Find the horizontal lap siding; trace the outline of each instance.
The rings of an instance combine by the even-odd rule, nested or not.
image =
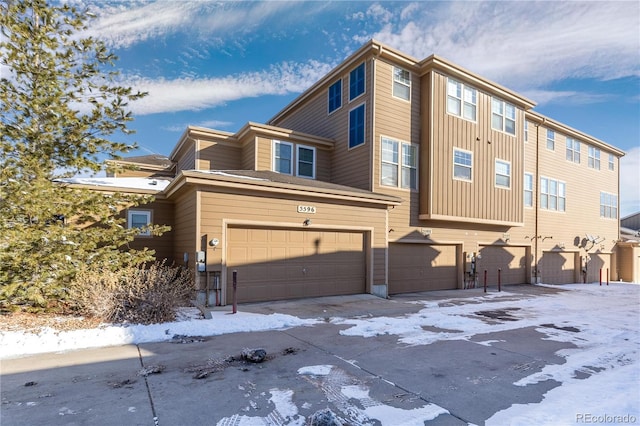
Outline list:
[[[182,262],[184,253],[189,253],[189,265],[193,267],[194,261],[195,251],[199,249],[196,231],[196,192],[191,192],[178,197],[175,201],[174,228],[173,232],[174,238],[174,259],[178,262]]]
[[[133,241],[128,244],[131,249],[140,250],[144,248],[149,248],[155,250],[155,258],[159,261],[166,259],[170,264],[174,261],[173,244],[173,238],[175,233],[173,229],[174,220],[173,215],[173,204],[165,201],[154,201],[154,202],[135,207],[132,209],[149,210],[152,212],[151,218],[153,225],[167,225],[173,228],[169,231],[160,236],[142,237],[136,237]]]
[[[331,182],[369,190],[371,177],[370,173],[372,135],[371,130],[371,113],[372,73],[371,61],[366,61],[366,90],[365,94],[349,102],[349,72],[360,63],[347,70],[340,76],[332,80],[325,86],[319,89],[315,95],[291,111],[284,117],[270,124],[335,140],[336,144],[331,156]],[[349,111],[365,102],[365,143],[350,150],[348,144],[349,126]],[[328,115],[328,87],[335,82],[342,77],[342,107]]]
[[[237,146],[234,146],[228,142],[199,141],[198,164],[198,170],[235,170],[240,168],[241,161],[241,148]]]

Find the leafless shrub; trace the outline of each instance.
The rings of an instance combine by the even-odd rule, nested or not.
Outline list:
[[[176,319],[176,309],[187,305],[192,294],[194,287],[191,275],[185,268],[168,266],[164,262],[152,264],[146,268],[128,267],[117,271],[101,270],[83,270],[78,272],[75,282],[70,290],[75,304],[75,309],[81,314],[102,319],[107,322],[148,324],[172,321]]]

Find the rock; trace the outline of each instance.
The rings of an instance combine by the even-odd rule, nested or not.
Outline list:
[[[145,377],[152,374],[160,374],[165,368],[165,366],[161,365],[152,365],[145,367],[138,372],[138,375]]]
[[[329,408],[325,408],[327,409],[320,410],[313,414],[310,419],[309,426],[343,426],[343,424],[337,416]]]
[[[244,349],[241,355],[244,360],[255,363],[259,363],[263,362],[266,358],[267,353],[265,349],[260,348],[256,349]]]

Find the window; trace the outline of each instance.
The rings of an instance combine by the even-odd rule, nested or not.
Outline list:
[[[596,148],[592,146],[588,146],[588,167],[598,170],[600,170],[600,153],[601,155],[600,149]]]
[[[411,86],[411,77],[410,72],[400,68],[394,67],[393,70],[393,76],[394,80],[393,87],[393,96],[402,99],[406,100],[410,100]]]
[[[356,98],[365,92],[365,64],[363,63],[350,72],[349,79],[349,99],[350,101]]]
[[[604,192],[600,192],[600,217],[615,219],[619,218],[618,217],[618,199],[617,195],[612,194]]]
[[[447,83],[447,113],[472,121],[476,121],[477,91],[455,80],[448,78]]]
[[[273,166],[273,170],[279,173],[288,174],[290,175],[293,174],[292,166],[293,154],[293,147],[291,143],[279,141],[274,141],[274,149]]]
[[[303,177],[315,179],[315,148],[299,145],[297,147],[297,175]]]
[[[349,111],[349,148],[353,148],[365,143],[365,105],[363,104]]]
[[[516,132],[515,126],[516,114],[516,110],[515,106],[500,100],[492,98],[492,128],[495,130],[501,131],[515,136]]]
[[[528,142],[528,138],[529,122],[525,120],[524,125],[524,142],[526,143]]]
[[[533,207],[533,175],[529,173],[525,173],[524,178],[524,203],[525,207]]]
[[[409,189],[417,189],[417,147],[410,144],[383,137],[381,140],[381,185],[399,187]]]
[[[471,181],[472,179],[472,154],[471,152],[458,149],[454,149],[454,171],[453,175],[454,179],[458,179],[462,180]]]
[[[564,212],[566,208],[566,186],[564,182],[559,181],[549,178],[541,177],[540,182],[540,208],[543,209]]]
[[[509,162],[503,160],[495,159],[495,186],[503,188],[510,188],[510,181],[511,167]]]
[[[566,160],[580,164],[580,142],[573,139],[567,137],[566,142]]]
[[[145,210],[128,210],[127,219],[128,229],[136,228],[142,230],[137,234],[139,236],[151,236],[151,231],[147,229],[142,231],[145,228],[151,224],[151,211]]]
[[[609,158],[608,165],[609,170],[614,171],[615,169],[615,157],[613,154],[609,154]]]
[[[547,141],[546,145],[548,150],[554,151],[555,149],[555,133],[553,130],[547,129]]]
[[[329,87],[328,94],[328,113],[332,113],[334,111],[338,109],[342,106],[342,80],[339,80],[333,84]]]

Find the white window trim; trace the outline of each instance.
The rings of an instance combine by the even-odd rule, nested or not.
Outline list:
[[[473,153],[474,152],[459,148],[455,147],[453,148],[452,163],[452,179],[463,182],[472,183],[473,181]],[[471,155],[471,166],[461,165],[459,166],[464,167],[469,167],[471,171],[470,175],[470,179],[466,179],[455,176],[455,168],[456,164],[455,159],[455,152],[458,151],[466,153]]]
[[[550,129],[546,129],[546,149],[550,151],[554,151],[555,153],[556,137],[556,133],[555,131]],[[549,148],[549,141],[552,141],[553,145],[553,148]],[[553,138],[550,138],[549,136],[549,132],[552,132],[553,136]]]
[[[331,84],[327,90],[327,107],[328,115],[331,115],[343,108],[344,103],[342,98],[343,98],[344,83],[342,78],[341,78],[337,80],[332,84]],[[338,83],[339,81],[341,85],[340,98],[340,106],[336,108],[333,110],[329,111],[330,106],[329,102],[330,98],[330,90],[334,85]]]
[[[127,228],[132,230],[133,226],[132,221],[133,223],[132,217],[134,214],[138,215],[142,215],[146,216],[147,220],[145,226],[148,226],[152,224],[152,210],[132,209],[128,209],[127,214]],[[135,237],[151,237],[151,230],[147,230],[138,233]]]
[[[311,146],[301,145],[296,145],[295,154],[296,159],[295,160],[295,171],[296,175],[303,178],[314,179],[316,178],[316,162],[317,164],[316,148]],[[300,161],[300,157],[299,153],[300,149],[307,149],[312,151],[313,153],[312,172],[312,176],[300,175],[299,169]]]
[[[348,87],[348,94],[349,102],[352,102],[358,99],[366,94],[367,88],[367,78],[366,76],[367,72],[366,67],[366,63],[362,62],[349,71],[348,82],[349,82]],[[363,92],[359,94],[355,97],[351,99],[351,78],[352,72],[354,72],[358,67],[363,66],[363,71],[364,73],[363,78],[364,82],[363,87]]]
[[[293,175],[295,170],[294,163],[295,159],[294,158],[295,153],[293,143],[273,139],[272,144],[272,170],[277,173],[280,173],[286,175]],[[291,149],[291,172],[287,173],[281,172],[277,170],[276,151],[276,144],[288,145]]]
[[[599,148],[589,145],[588,148],[588,167],[593,169],[596,170],[601,170],[601,151]]]
[[[478,111],[478,92],[475,88],[452,78],[447,77],[445,103],[446,101],[445,108],[446,112],[450,115],[473,123],[477,123]],[[449,93],[448,92],[449,81],[452,81],[461,85],[461,98],[454,97],[460,101],[460,114],[455,114],[449,111],[448,104]],[[464,116],[464,103],[469,103],[475,107],[475,115],[474,119],[469,119]],[[465,102],[464,98],[465,88],[475,91],[476,103],[472,104],[468,102]]]
[[[503,100],[499,98],[492,97],[491,104],[491,128],[496,131],[499,131],[507,135],[516,137],[517,133],[517,109],[514,105]],[[512,121],[514,122],[514,132],[512,133],[506,131],[506,120],[507,122],[506,107],[508,105],[514,108],[515,116]],[[498,129],[493,126],[493,116],[494,114],[498,115],[502,117],[502,128]],[[493,112],[493,101],[500,102],[503,106],[503,114],[498,114]],[[511,118],[508,119],[511,120]]]
[[[534,190],[535,186],[535,182],[533,173],[526,173],[524,174],[523,189],[523,194],[524,200],[522,201],[527,201],[525,196],[524,198],[524,194],[529,193],[531,194],[531,204],[527,206],[526,202],[525,202],[524,207],[527,208],[533,208],[534,206],[534,196],[535,192]],[[527,181],[526,177],[529,176],[531,182],[531,186],[530,190],[526,185]]]
[[[549,181],[555,181],[557,185],[556,204],[556,208],[552,209],[548,208],[549,204],[547,201],[547,207],[542,207],[541,200],[539,204],[541,210],[558,213],[566,213],[567,205],[566,207],[567,197],[566,186],[566,182],[556,179],[545,176],[540,176],[539,187],[539,192],[538,196],[541,197],[543,196],[542,189],[542,180],[545,179],[547,180],[547,186],[549,186]],[[564,198],[564,209],[562,210],[557,209],[559,205],[558,201],[560,198]],[[560,194],[560,185],[561,183],[564,187],[565,192],[563,197],[560,197],[559,192]],[[550,195],[547,191],[546,195],[548,196]]]
[[[366,126],[367,118],[367,112],[366,103],[362,103],[356,106],[355,106],[349,110],[348,118],[347,137],[347,144],[348,150],[356,149],[362,146],[366,145],[367,135],[367,130]],[[351,120],[351,112],[361,107],[364,109],[363,116],[364,121],[363,126],[363,141],[357,145],[351,146],[350,140]]]
[[[510,190],[511,188],[512,173],[511,162],[502,159],[496,158],[494,162],[494,186],[497,188],[501,189]],[[509,169],[509,174],[507,175],[502,174],[498,174],[497,168],[497,166],[499,162],[505,164],[507,164]],[[498,175],[501,176],[505,176],[508,177],[509,185],[507,186],[502,185],[498,184],[497,179]]]
[[[419,186],[419,161],[416,162],[415,167],[409,167],[404,165],[402,160],[403,146],[409,146],[415,149],[415,154],[416,160],[419,160],[419,145],[382,135],[380,138],[380,185],[390,188],[394,188],[406,191],[417,191]],[[398,162],[394,163],[383,160],[383,138],[396,143],[397,143],[398,149]],[[397,169],[397,185],[391,185],[383,183],[382,178],[382,166],[384,163],[396,165]],[[410,186],[406,187],[403,186],[402,175],[403,168],[408,168],[415,169],[416,173],[416,188],[411,188]]]
[[[411,72],[401,67],[393,66],[392,69],[392,78],[393,82],[392,89],[392,96],[397,99],[407,102],[411,102],[412,75]],[[398,96],[396,96],[395,91],[395,87],[396,83],[402,85],[408,88],[408,93],[409,95],[408,99]],[[409,73],[409,82],[408,84],[403,81],[396,80],[396,70],[400,70]]]

